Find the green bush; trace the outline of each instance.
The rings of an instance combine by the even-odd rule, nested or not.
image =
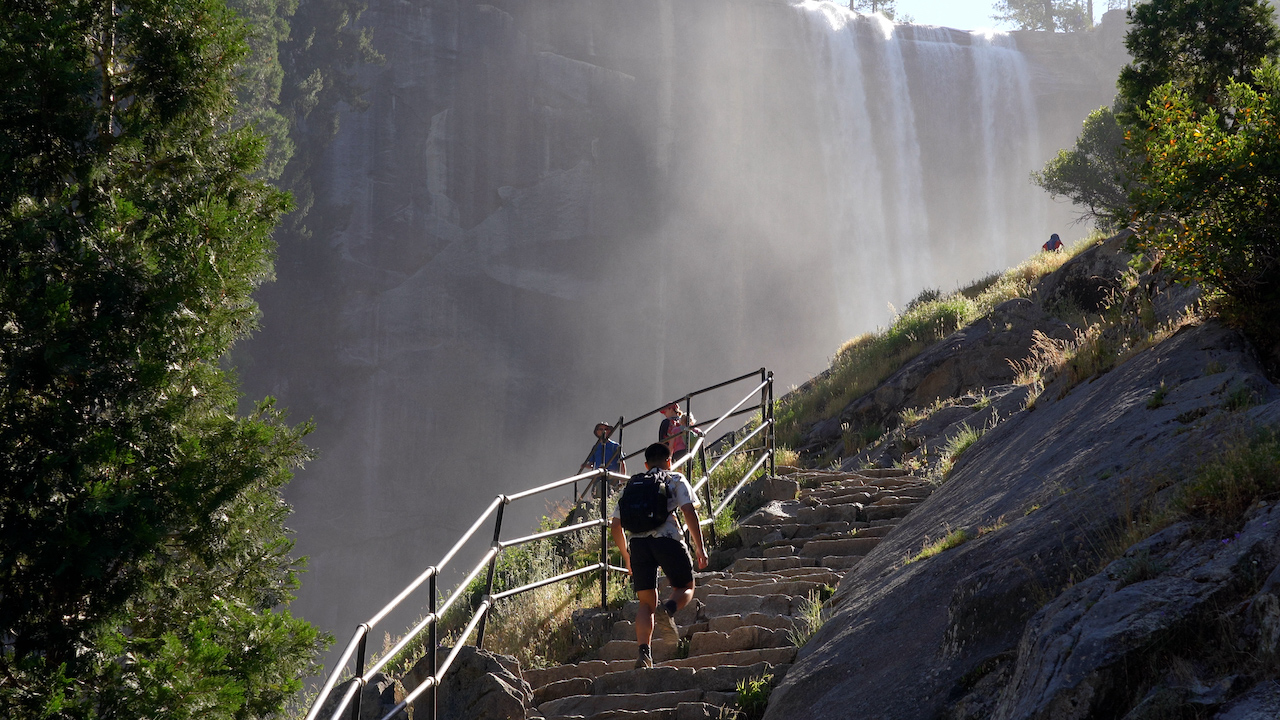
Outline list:
[[[1127,223],[1129,214],[1127,179],[1133,171],[1124,146],[1125,133],[1111,108],[1104,106],[1093,112],[1086,118],[1080,135],[1071,149],[1060,150],[1056,156],[1048,161],[1041,171],[1032,173],[1032,182],[1050,193],[1054,198],[1065,197],[1084,209],[1082,216],[1091,219],[1096,227],[1108,231],[1118,230]]]
[[[1142,170],[1142,187],[1133,197],[1140,221],[1135,247],[1161,258],[1165,267],[1179,277],[1201,283],[1211,295],[1218,298],[1224,315],[1270,348],[1280,340],[1280,333],[1273,319],[1280,306],[1280,124],[1280,68],[1270,60],[1255,72],[1255,86],[1232,82],[1225,88],[1228,110],[1222,113],[1197,104],[1187,93],[1168,84],[1158,89],[1142,116],[1148,127],[1145,139],[1147,161]]]

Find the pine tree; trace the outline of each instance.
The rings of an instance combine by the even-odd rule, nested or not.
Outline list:
[[[300,568],[282,523],[288,512],[279,490],[309,453],[300,440],[308,427],[290,427],[268,399],[246,416],[238,415],[235,374],[219,364],[230,346],[255,326],[257,310],[250,293],[272,273],[272,228],[289,206],[288,197],[257,179],[267,146],[252,124],[233,120],[248,29],[220,0],[11,0],[0,11],[0,475],[0,715],[18,718],[242,718],[274,716],[295,695],[318,650],[318,632],[286,611]]]
[[[1034,30],[1056,32],[1080,31],[1092,27],[1093,6],[1091,0],[998,0],[994,7],[993,19],[1003,22],[1011,22],[1018,30]]]

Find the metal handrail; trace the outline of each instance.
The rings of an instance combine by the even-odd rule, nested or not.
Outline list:
[[[556,529],[546,531],[523,537],[505,541],[497,542],[498,549],[502,549],[542,539],[571,533],[579,530],[602,525],[608,525],[607,521],[598,518],[595,519]]]
[[[693,447],[689,449],[683,457],[679,460],[672,463],[672,469],[676,469],[692,458],[703,445],[705,440],[705,436],[700,436]],[[758,392],[762,390],[772,382],[771,377],[755,388],[727,412],[731,413],[737,411]],[[709,426],[705,432],[713,429],[727,418],[723,415]]]
[[[773,420],[771,419],[761,423],[756,429],[746,436],[738,443],[720,457],[705,473],[698,482],[692,489],[695,495],[697,491],[703,487],[710,479],[712,473],[731,456],[762,431],[773,424]]]
[[[627,480],[628,476],[601,467],[508,496],[499,494],[437,564],[428,567],[366,623],[360,624],[313,703],[305,720],[315,720],[331,695],[341,671],[355,655],[357,672],[332,713],[332,720],[340,720],[344,711],[351,705],[353,720],[360,716],[361,691],[382,669],[424,631],[428,632],[430,675],[382,719],[388,720],[414,702],[423,692],[437,688],[466,640],[477,630],[476,646],[482,648],[487,615],[498,600],[597,571],[601,573],[601,604],[607,602],[607,577],[609,572],[626,573],[626,569],[608,563],[607,527],[608,479]],[[600,562],[495,594],[493,584],[498,555],[510,547],[593,528],[600,527]],[[510,502],[573,484],[583,480],[600,481],[599,518],[504,541],[500,539],[504,509]],[[371,629],[425,582],[430,583],[429,612],[414,627],[368,669],[364,669],[366,644]],[[772,374],[762,367],[758,373],[763,381],[726,413],[711,422],[693,425],[713,429],[730,418],[759,409],[764,422],[708,469],[704,453],[705,437],[700,436],[694,447],[673,466],[679,467],[696,455],[701,455],[704,475],[697,488],[707,484],[712,473],[731,455],[766,428],[772,428]],[[442,667],[436,667],[436,630],[440,620],[487,567],[488,573],[483,598]],[[436,581],[444,568],[495,512],[493,543],[441,607],[437,608]],[[773,437],[772,431],[761,446],[748,452],[766,451],[703,525],[710,523],[766,460],[772,461]],[[686,394],[681,400],[688,406],[689,398],[757,376],[754,372]],[[669,403],[628,422],[621,416],[604,440],[628,426],[658,412]],[[741,409],[758,391],[762,395],[759,405]],[[427,716],[435,718],[435,695],[431,695]]]
[[[749,480],[754,473],[759,470],[763,463],[771,459],[771,453],[765,453],[761,457],[751,469],[747,471],[737,485],[723,498],[721,503],[713,512],[709,513],[709,521],[714,523],[714,517],[723,512],[733,498]]]

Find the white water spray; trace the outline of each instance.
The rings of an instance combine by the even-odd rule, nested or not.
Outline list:
[[[903,302],[922,287],[949,287],[1015,263],[1031,252],[1044,232],[1044,198],[1026,179],[1038,163],[1037,122],[1026,63],[1008,34],[982,32],[966,33],[945,28],[894,24],[880,16],[862,16],[829,0],[807,0],[796,6],[806,19],[818,81],[825,84],[816,94],[820,112],[830,131],[824,133],[826,174],[829,185],[836,276],[843,326],[850,333],[867,328],[867,318],[890,297]]]

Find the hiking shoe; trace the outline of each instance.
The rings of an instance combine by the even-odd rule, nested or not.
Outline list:
[[[654,612],[654,636],[663,639],[675,642],[679,641],[679,631],[673,617],[674,611],[673,602],[669,600],[660,605]]]
[[[653,668],[653,663],[652,656],[650,647],[646,645],[640,645],[637,659],[634,667],[638,669],[641,668]]]

